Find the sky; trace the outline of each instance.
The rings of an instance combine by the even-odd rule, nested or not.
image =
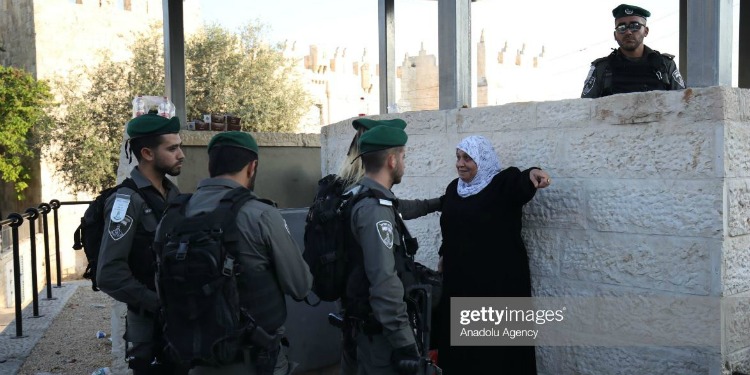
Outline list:
[[[612,34],[614,26],[611,10],[620,4],[621,0],[579,0],[568,2],[556,0],[481,0],[472,4],[472,45],[476,44],[483,30],[490,57],[507,41],[513,52],[524,43],[535,54],[545,48],[545,63],[549,70],[551,87],[576,85],[576,90],[561,89],[562,96],[574,97],[572,93],[579,93],[591,61],[608,54],[616,45]],[[377,59],[377,34],[378,0],[199,0],[204,21],[217,22],[231,30],[251,20],[257,20],[268,26],[268,37],[273,42],[294,41],[305,48],[312,43],[325,48],[347,47],[349,51],[361,51],[367,47],[369,57]],[[437,0],[395,0],[396,58],[398,64],[405,54],[416,55],[423,45],[428,54],[437,55]],[[650,0],[633,3],[652,12],[648,24],[650,31],[644,42],[650,47],[665,53],[678,54],[679,0]],[[738,9],[739,0],[734,0],[735,15]]]

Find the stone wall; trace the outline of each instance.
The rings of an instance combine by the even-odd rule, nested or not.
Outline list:
[[[454,177],[455,145],[467,135],[480,134],[492,140],[503,166],[542,167],[552,175],[553,185],[539,192],[524,209],[523,235],[529,254],[535,296],[581,295],[691,295],[732,297],[732,304],[723,309],[722,348],[549,347],[537,348],[539,374],[728,374],[730,369],[748,372],[750,361],[750,317],[745,300],[750,294],[750,145],[750,91],[719,87],[671,92],[654,92],[619,95],[605,98],[507,104],[502,106],[444,111],[410,112],[397,115],[408,121],[407,167],[403,182],[392,190],[402,198],[437,197]],[[350,120],[324,127],[321,138],[323,174],[337,171],[353,136]],[[434,267],[440,242],[439,216],[435,214],[406,223],[421,242],[419,258]]]

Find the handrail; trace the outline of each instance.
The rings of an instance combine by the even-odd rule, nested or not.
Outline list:
[[[16,338],[26,337],[23,334],[21,283],[21,265],[19,241],[19,227],[23,225],[24,221],[28,221],[30,226],[29,237],[31,257],[31,273],[33,309],[33,318],[40,317],[38,297],[36,239],[36,221],[41,217],[44,245],[44,257],[47,292],[47,300],[55,299],[52,295],[52,285],[50,263],[50,251],[48,214],[52,211],[55,245],[55,252],[57,280],[55,288],[62,288],[61,279],[60,236],[58,210],[61,206],[85,204],[89,204],[93,201],[68,201],[64,202],[54,199],[47,203],[42,203],[35,207],[30,207],[22,213],[10,213],[6,219],[0,220],[0,228],[8,225],[11,229],[13,256],[13,269],[15,304]]]

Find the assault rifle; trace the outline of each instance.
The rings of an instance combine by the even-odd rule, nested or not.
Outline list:
[[[442,370],[432,360],[428,354],[430,346],[430,337],[432,313],[432,285],[428,284],[416,284],[408,288],[406,292],[407,305],[411,305],[413,311],[409,313],[412,326],[414,328],[418,349],[421,355],[419,360],[403,360],[399,363],[399,367],[404,370],[419,375],[442,375]]]

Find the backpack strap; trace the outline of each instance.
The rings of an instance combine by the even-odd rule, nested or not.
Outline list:
[[[228,253],[236,260],[238,253],[237,244],[239,240],[239,229],[236,222],[237,216],[245,203],[256,198],[249,189],[242,187],[238,187],[225,194],[220,201],[219,205],[214,213],[222,216],[218,219],[222,220],[222,228],[224,231],[224,239]],[[225,214],[228,209],[229,215]]]
[[[144,201],[149,208],[153,210],[157,218],[157,221],[161,219],[164,215],[166,211],[166,209],[162,211],[156,208],[163,206],[162,202],[157,200],[156,198],[150,197],[150,195],[143,192],[141,188],[138,187],[136,183],[132,178],[128,177],[121,182],[115,189],[115,193],[121,187],[126,187],[136,192]]]

